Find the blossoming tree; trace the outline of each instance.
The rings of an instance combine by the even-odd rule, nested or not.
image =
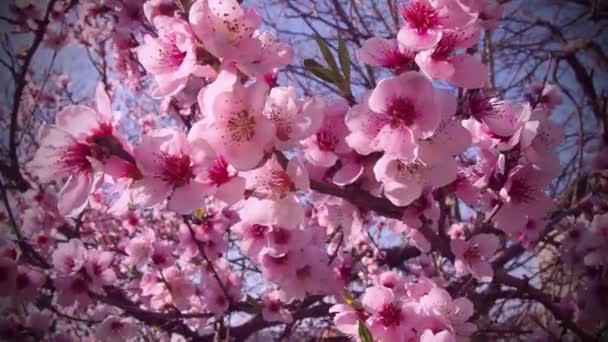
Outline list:
[[[608,201],[608,118],[605,76],[608,62],[602,48],[606,16],[601,4],[578,3],[567,9],[569,20],[593,19],[592,29],[575,40],[561,30],[574,24],[557,15],[551,20],[526,12],[525,5],[491,0],[325,1],[149,0],[145,1],[17,0],[5,5],[0,21],[5,35],[0,60],[9,98],[2,102],[0,281],[0,338],[13,341],[142,341],[351,340],[363,341],[568,340],[593,341],[608,337]],[[530,43],[532,57],[521,62],[528,76],[502,87],[518,66],[501,62],[505,50],[516,61],[524,44],[507,41],[508,34],[536,36],[527,26],[532,17],[534,27],[550,31],[550,54]],[[68,62],[84,55],[94,71],[82,74]],[[540,12],[557,13],[549,4]],[[68,61],[61,71],[55,61]],[[571,88],[581,89],[582,102]]]

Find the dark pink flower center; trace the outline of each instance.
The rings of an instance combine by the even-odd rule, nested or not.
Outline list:
[[[285,229],[279,228],[277,228],[272,231],[270,236],[273,242],[277,244],[283,245],[288,243],[290,239],[291,235],[289,231]]]
[[[1,266],[0,267],[0,283],[5,282],[8,278],[9,270],[7,267]]]
[[[405,53],[401,52],[398,48],[388,50],[383,53],[380,61],[384,67],[390,68],[397,73],[410,69],[413,64],[414,60],[414,54],[409,52]]]
[[[160,265],[164,264],[167,260],[166,256],[162,254],[158,253],[154,253],[152,256],[152,260],[154,264],[159,265]]]
[[[305,266],[296,270],[296,275],[298,279],[302,280],[308,278],[310,278],[312,274],[312,270],[309,264]]]
[[[481,91],[475,91],[467,94],[467,102],[470,113],[477,121],[482,121],[487,118],[496,118],[500,117],[501,113],[501,106],[502,102],[488,95]]]
[[[190,159],[190,156],[186,154],[172,155],[166,154],[162,154],[163,170],[163,179],[171,184],[175,187],[179,187],[188,184],[193,177],[193,166]]]
[[[117,332],[123,329],[124,325],[122,322],[118,321],[113,321],[110,325],[110,327],[111,331],[116,333]]]
[[[175,68],[180,66],[186,57],[187,53],[180,50],[175,43],[177,38],[174,33],[166,37],[167,41],[162,48],[159,49],[159,55],[158,53],[160,63],[169,67]]]
[[[392,303],[387,303],[389,304],[384,304],[378,314],[381,324],[387,327],[393,326],[397,326],[401,323],[402,317],[402,311],[400,307]]]
[[[446,60],[452,54],[456,47],[456,43],[458,42],[459,38],[458,34],[450,33],[445,33],[440,40],[436,46],[432,54],[431,53],[431,58],[435,60]]]
[[[3,256],[13,260],[16,260],[17,258],[17,251],[13,248],[8,248],[4,251]]]
[[[67,269],[72,270],[76,265],[74,258],[70,256],[69,256],[64,259],[64,265],[65,265]]]
[[[473,261],[481,258],[480,257],[479,247],[476,243],[475,245],[468,247],[466,251],[464,252],[463,257],[467,262]]]
[[[337,145],[338,141],[337,137],[333,134],[327,131],[323,131],[316,134],[316,138],[319,149],[323,151],[333,151]]]
[[[29,276],[25,273],[19,273],[16,278],[16,287],[19,291],[20,290],[24,289],[29,286],[31,282]]]
[[[90,146],[86,144],[82,143],[76,143],[71,145],[64,148],[61,155],[60,162],[62,166],[65,170],[73,175],[86,174],[91,173],[92,166],[87,157],[92,156],[92,150]]]
[[[228,164],[226,160],[220,155],[214,162],[210,169],[208,171],[208,176],[212,184],[218,186],[227,183],[231,178],[228,171]]]
[[[103,269],[102,267],[99,263],[95,262],[92,266],[92,272],[97,276],[101,275],[102,271],[103,273]]]
[[[421,33],[425,33],[429,30],[435,28],[439,25],[439,16],[437,10],[428,3],[424,1],[420,1],[414,0],[402,8],[401,13],[403,17],[412,29],[414,29]]]
[[[75,293],[82,293],[87,291],[87,287],[86,283],[83,279],[79,278],[77,278],[73,280],[70,285],[70,289]]]
[[[295,191],[295,185],[289,176],[285,171],[275,169],[270,172],[270,178],[268,182],[268,185],[274,193],[276,193],[282,196],[287,193]]]
[[[391,117],[391,127],[397,127],[402,125],[409,126],[413,124],[418,115],[415,110],[415,106],[409,99],[400,97],[391,100],[386,114]]]
[[[509,191],[509,195],[512,201],[517,204],[522,203],[527,203],[533,201],[535,198],[536,189],[535,189],[523,180],[517,179],[512,182]]]
[[[249,232],[250,237],[257,239],[260,239],[264,237],[268,228],[267,226],[256,224],[255,224],[250,227]]]
[[[281,307],[279,302],[275,301],[270,301],[267,305],[267,309],[271,312],[277,312],[279,311]]]

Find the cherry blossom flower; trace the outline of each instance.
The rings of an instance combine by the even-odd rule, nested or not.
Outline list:
[[[209,187],[199,175],[210,163],[208,159],[210,149],[205,150],[205,146],[199,142],[195,132],[190,133],[187,138],[183,132],[169,128],[157,130],[150,134],[143,137],[141,144],[136,147],[134,152],[138,167],[144,176],[141,180],[137,181],[133,184],[134,198],[135,202],[147,207],[159,204],[169,196],[168,209],[181,213],[189,213],[200,208],[204,199],[204,195],[210,193]],[[196,150],[191,146],[194,142],[198,143]]]
[[[261,48],[261,44],[257,39],[252,36],[261,23],[261,18],[257,12],[252,8],[245,11],[237,0],[198,0],[192,4],[189,15],[189,19],[192,29],[207,51],[219,58],[232,59],[239,55],[250,55],[258,53]]]
[[[454,51],[460,48],[467,48],[470,43],[477,43],[479,31],[472,33],[460,31],[456,32],[452,32],[446,31],[433,49],[418,53],[415,58],[416,63],[425,74],[434,79],[445,80],[456,86],[464,88],[481,88],[487,83],[487,67],[471,55],[465,53],[453,55]]]
[[[195,38],[187,22],[183,20],[162,15],[154,17],[153,22],[158,32],[158,38],[150,36],[145,36],[145,43],[137,48],[137,55],[138,59],[145,69],[154,75],[156,83],[156,89],[153,94],[158,97],[170,96],[174,95],[185,87],[191,73],[193,73],[197,63],[197,50]]]
[[[522,166],[518,165],[511,170],[505,183],[500,192],[500,197],[503,204],[493,219],[497,227],[501,229],[508,227],[524,227],[528,218],[544,218],[553,206],[552,200],[543,190],[545,186],[549,183],[552,175],[530,164]]]
[[[102,252],[94,250],[89,250],[87,253],[87,258],[85,266],[86,273],[90,277],[92,284],[111,285],[116,279],[116,274],[110,267],[114,256],[112,252]]]
[[[213,84],[203,90],[199,96],[199,105],[206,117],[207,132],[206,139],[213,149],[229,163],[238,170],[247,170],[255,168],[261,161],[265,152],[271,148],[274,135],[274,128],[270,120],[262,114],[265,102],[267,87],[263,82],[257,82],[247,87],[241,85],[233,71],[223,70]]]
[[[96,338],[102,341],[125,341],[129,340],[137,335],[137,329],[134,323],[127,319],[122,319],[116,316],[107,316],[97,327],[95,333]]]
[[[446,28],[452,28],[465,26],[474,20],[475,16],[465,11],[463,7],[456,1],[443,0],[439,1],[421,0],[413,0],[406,4],[401,9],[401,14],[405,21],[405,24],[398,33],[397,38],[402,45],[413,50],[417,51],[429,49],[439,42],[442,36],[442,30]]]
[[[274,124],[275,130],[275,135],[274,144],[277,149],[286,150],[297,146],[298,141],[307,138],[316,132],[320,127],[322,122],[325,102],[319,98],[313,98],[303,101],[296,98],[296,92],[294,87],[274,87],[270,92],[264,110],[264,114]]]
[[[451,248],[456,258],[455,265],[457,271],[461,274],[471,273],[474,278],[487,282],[491,280],[493,276],[493,270],[487,259],[493,256],[498,247],[500,242],[496,236],[492,234],[478,234],[468,240],[451,240]]]
[[[270,322],[281,322],[288,323],[292,322],[293,318],[291,314],[288,310],[284,308],[280,300],[278,291],[274,290],[275,291],[267,291],[262,297],[264,306],[262,310],[263,319]]]
[[[59,200],[58,205],[59,212],[65,216],[76,216],[86,207],[89,195],[99,186],[101,178],[99,172],[103,170],[102,162],[113,153],[123,150],[122,143],[114,133],[113,116],[110,101],[101,83],[97,88],[97,110],[82,105],[70,106],[57,113],[54,125],[42,125],[39,132],[40,146],[33,159],[28,166],[42,182],[49,182],[65,177],[69,177],[58,195]]]
[[[302,141],[304,156],[311,164],[321,167],[329,167],[335,164],[341,154],[345,154],[350,150],[344,139],[348,132],[344,122],[344,118],[349,108],[347,102],[342,99],[334,99],[326,101],[322,124],[318,131],[312,136]]]
[[[364,42],[358,53],[358,57],[360,61],[370,66],[383,67],[390,69],[397,74],[406,71],[411,70],[414,62],[414,52],[411,51],[403,47],[394,39],[384,39],[376,37],[372,37]]]
[[[380,286],[375,286],[366,289],[362,299],[362,303],[365,309],[372,314],[366,321],[370,331],[377,341],[401,341],[412,337],[413,334],[411,328],[413,323],[412,319],[414,316],[414,308],[409,305],[405,305],[401,304],[390,289]]]
[[[390,155],[405,161],[412,161],[417,156],[418,148],[417,139],[431,136],[437,128],[441,120],[442,114],[439,110],[450,107],[443,103],[454,101],[454,97],[446,92],[434,90],[429,80],[417,72],[407,72],[395,77],[381,80],[371,94],[369,98],[369,108],[379,115],[367,122],[379,132],[372,142],[373,149],[383,151]]]
[[[72,239],[65,243],[61,244],[55,251],[52,256],[54,268],[59,272],[66,275],[74,275],[85,265],[87,252],[85,247],[82,241],[78,239]]]

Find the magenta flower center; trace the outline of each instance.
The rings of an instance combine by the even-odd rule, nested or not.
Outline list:
[[[413,124],[418,114],[416,113],[414,104],[409,99],[400,97],[391,100],[386,114],[391,117],[391,127],[397,127],[402,125],[409,126]]]
[[[305,266],[296,270],[296,275],[298,279],[302,280],[308,278],[310,278],[312,274],[312,270],[310,266],[308,265]]]
[[[323,151],[333,151],[335,148],[338,142],[338,138],[334,135],[332,133],[325,131],[323,131],[316,134],[316,138],[319,149]]]
[[[175,68],[180,66],[188,53],[180,51],[175,42],[176,38],[174,34],[167,37],[168,41],[163,47],[159,49],[159,62],[162,64],[172,68]]]
[[[110,325],[110,327],[111,331],[116,332],[117,332],[123,329],[124,325],[122,322],[118,321],[113,321]]]
[[[509,195],[512,201],[517,204],[522,203],[527,203],[533,201],[535,198],[536,189],[535,189],[523,180],[518,179],[513,181],[509,190]]]
[[[162,155],[163,169],[163,179],[176,187],[179,187],[188,184],[194,176],[193,171],[193,167],[189,155],[185,154],[174,155],[164,154]]]
[[[0,284],[8,279],[8,275],[9,271],[7,267],[0,266]]]
[[[285,171],[281,170],[272,170],[270,176],[270,180],[269,178],[268,185],[273,192],[281,196],[281,197],[290,192],[295,191],[295,185],[289,176]]]
[[[19,273],[16,278],[16,287],[19,291],[20,290],[24,289],[30,285],[30,279],[27,274],[23,273]]]
[[[282,245],[286,244],[290,241],[291,234],[288,230],[280,228],[276,229],[274,229],[271,233],[271,237],[273,242],[277,244]]]
[[[401,11],[402,16],[412,29],[414,29],[421,33],[425,33],[429,30],[435,28],[439,25],[439,16],[437,11],[428,3],[421,1],[413,1],[408,5],[403,7]]]
[[[381,62],[383,66],[392,69],[397,73],[406,70],[410,69],[414,60],[413,54],[409,53],[404,53],[395,48],[396,49],[391,49],[384,52],[381,58]]]
[[[256,224],[255,224],[250,227],[249,232],[250,237],[257,239],[262,239],[265,235],[268,228],[267,226]]]
[[[387,327],[393,326],[397,326],[401,323],[402,317],[402,311],[400,307],[392,303],[387,303],[389,304],[384,304],[378,314],[381,324]]]
[[[214,162],[212,166],[208,171],[208,176],[212,183],[217,186],[227,183],[231,178],[228,171],[228,164],[225,159],[220,155]]]
[[[68,172],[73,175],[87,174],[91,172],[92,168],[91,164],[87,158],[92,155],[92,151],[90,146],[86,144],[82,143],[75,143],[63,149],[61,156],[60,162],[63,168]]]
[[[270,301],[267,305],[267,309],[271,312],[277,312],[280,310],[280,306],[279,302],[275,301]]]
[[[458,42],[458,34],[446,33],[442,37],[435,48],[432,54],[431,53],[431,58],[435,60],[446,60],[452,54],[456,47],[456,43]]]
[[[70,289],[75,293],[82,293],[87,291],[87,287],[86,283],[83,279],[79,278],[75,279],[74,279],[70,285]]]
[[[467,249],[463,255],[463,258],[468,262],[475,260],[480,259],[480,256],[479,247],[476,243],[475,245],[471,246]]]

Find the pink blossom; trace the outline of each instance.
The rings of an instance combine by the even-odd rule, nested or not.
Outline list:
[[[270,229],[268,226],[257,224],[251,224],[244,221],[240,221],[230,229],[241,238],[239,246],[242,253],[252,259],[257,259],[258,255],[266,245],[267,241],[267,235]]]
[[[189,18],[192,29],[207,51],[219,58],[232,59],[239,55],[249,55],[257,53],[261,48],[261,43],[251,36],[261,23],[261,18],[257,12],[252,8],[245,11],[237,0],[197,0],[190,9]]]
[[[439,331],[438,333],[434,334],[432,330],[428,329],[423,331],[422,335],[420,337],[420,342],[456,342],[455,338],[449,331],[445,330]]]
[[[15,290],[17,275],[17,265],[15,261],[9,258],[4,257],[0,257],[0,297],[12,297]]]
[[[390,155],[405,161],[412,161],[418,153],[418,146],[417,139],[431,136],[437,128],[441,120],[441,109],[449,107],[443,104],[448,101],[454,102],[454,97],[446,92],[434,90],[429,80],[417,72],[407,72],[395,77],[381,80],[371,94],[369,98],[369,109],[379,114],[369,124],[379,132],[372,142],[373,149],[383,151]]]
[[[278,40],[272,33],[268,32],[259,33],[257,30],[252,37],[257,40],[260,47],[254,46],[255,48],[251,50],[251,54],[244,53],[237,58],[238,68],[250,77],[254,77],[259,80],[263,80],[265,76],[272,75],[277,71],[286,67],[292,61],[294,53],[292,48],[287,44]]]
[[[309,189],[309,179],[305,168],[297,158],[289,160],[285,169],[280,165],[275,156],[271,156],[263,166],[254,170],[246,172],[244,175],[247,181],[246,185],[247,189],[251,189],[253,195],[260,198],[279,199],[292,195],[297,191],[305,191]]]
[[[433,49],[418,53],[415,58],[416,63],[424,73],[434,79],[445,80],[458,87],[467,88],[482,88],[487,82],[487,67],[471,55],[465,53],[453,55],[456,49],[468,47],[469,42],[477,43],[479,32],[471,33],[466,33],[461,31],[455,32],[448,32],[446,31]]]
[[[530,164],[523,166],[519,165],[515,167],[510,171],[506,182],[500,191],[500,197],[503,203],[494,218],[494,222],[499,229],[510,227],[524,227],[528,217],[535,218],[542,218],[546,216],[553,207],[553,203],[550,197],[544,191],[544,187],[551,181],[551,175],[544,171]]]
[[[150,22],[154,21],[155,17],[159,16],[163,16],[172,17],[174,13],[178,8],[175,2],[168,0],[148,0],[143,5],[143,11],[145,16]]]
[[[358,52],[358,57],[360,61],[368,65],[372,66],[389,68],[397,74],[406,71],[411,70],[414,62],[414,53],[400,45],[395,39],[384,39],[376,37],[372,37],[364,42],[363,45]]]
[[[225,158],[227,162],[239,170],[247,170],[255,168],[261,161],[265,152],[271,148],[274,135],[274,128],[271,123],[262,113],[265,103],[267,87],[263,82],[257,82],[247,87],[238,82],[236,74],[231,70],[223,70],[214,83],[202,90],[199,96],[199,106],[206,116],[205,123],[207,127],[206,140],[217,153]]]
[[[132,320],[126,319],[122,319],[118,317],[114,316],[107,316],[97,327],[95,333],[96,338],[102,341],[125,341],[129,340],[137,335],[137,328]]]
[[[146,70],[154,75],[156,83],[156,89],[153,94],[158,97],[170,96],[174,95],[186,86],[189,76],[193,72],[197,62],[196,42],[193,34],[187,22],[183,20],[171,17],[163,16],[156,16],[153,20],[155,26],[158,32],[158,39],[151,36],[144,36],[145,43],[137,48],[137,56],[140,62]]]
[[[263,319],[269,322],[279,322],[290,323],[293,319],[291,313],[284,307],[280,300],[278,291],[274,290],[275,291],[267,291],[262,297],[263,302],[264,306],[262,310]]]
[[[387,154],[380,158],[374,167],[374,172],[378,181],[383,184],[384,194],[394,205],[404,206],[408,205],[421,196],[425,187],[435,188],[447,185],[456,179],[457,169],[456,162],[452,159],[447,159],[444,163],[433,165],[429,165],[419,161],[409,162],[404,162],[394,158]]]
[[[86,280],[82,277],[78,275],[72,276],[55,278],[55,284],[58,292],[57,297],[57,304],[64,306],[70,306],[74,304],[80,309],[86,308],[92,301],[88,294],[89,287]]]
[[[456,1],[444,0],[439,1],[419,0],[414,0],[404,5],[401,9],[401,14],[404,19],[405,24],[398,32],[397,38],[402,45],[406,47],[417,51],[424,50],[431,48],[438,43],[442,36],[442,30],[446,28],[464,27],[476,18],[470,13],[466,12],[462,6]]]
[[[287,150],[296,146],[298,141],[306,138],[317,132],[322,123],[325,103],[321,98],[311,98],[305,101],[297,99],[295,88],[289,87],[274,87],[270,92],[264,110],[264,115],[274,124],[275,130],[275,134],[274,145],[281,150]]]
[[[28,303],[34,300],[37,296],[46,279],[46,276],[40,272],[23,266],[19,266],[17,274],[15,278],[15,285],[12,297],[13,302],[20,304]]]
[[[351,306],[344,304],[336,304],[329,309],[329,313],[335,313],[334,320],[334,324],[337,330],[349,336],[358,336],[358,329],[359,321],[364,318],[361,312],[357,310]]]
[[[498,247],[500,242],[496,236],[492,234],[478,234],[468,240],[451,240],[451,249],[456,258],[455,265],[457,271],[461,274],[471,273],[473,277],[482,281],[486,282],[491,280],[493,276],[493,270],[489,262],[489,258],[493,256]]]
[[[154,252],[154,249],[152,245],[155,239],[155,233],[150,229],[146,229],[143,233],[137,235],[128,241],[125,251],[128,256],[126,260],[127,264],[135,267],[140,270],[141,270],[152,256]]]
[[[86,249],[82,241],[78,239],[71,239],[66,243],[60,244],[58,248],[54,252],[52,258],[54,268],[62,274],[69,275],[75,275],[80,269],[84,267],[86,260]]]
[[[311,164],[321,167],[329,167],[335,164],[340,155],[348,152],[349,148],[343,139],[347,135],[348,131],[344,123],[345,116],[349,108],[347,102],[342,99],[333,99],[326,102],[322,123],[318,131],[313,135],[302,141],[304,156]]]
[[[112,260],[115,255],[111,252],[106,252],[94,250],[89,250],[87,253],[87,260],[85,266],[86,273],[90,277],[91,281],[94,285],[111,285],[116,280],[116,276],[114,272],[111,268]]]
[[[147,207],[161,203],[165,198],[169,197],[168,208],[179,213],[189,213],[200,208],[204,199],[204,195],[210,192],[209,187],[199,175],[211,163],[208,159],[210,149],[205,150],[205,146],[199,142],[193,131],[187,137],[183,132],[172,129],[161,129],[143,137],[141,144],[136,147],[134,152],[139,168],[144,176],[142,180],[136,181],[133,185],[135,202]],[[192,144],[197,141],[197,148],[193,149]]]
[[[122,142],[114,135],[113,116],[110,101],[102,85],[97,86],[97,110],[80,105],[66,107],[55,116],[55,124],[42,126],[39,132],[40,146],[33,159],[28,166],[42,182],[49,182],[65,177],[69,177],[58,195],[59,200],[58,207],[60,213],[65,216],[76,216],[86,207],[89,195],[98,187],[100,178],[99,173],[103,168],[101,164],[115,149],[122,149]]]
[[[398,299],[394,296],[393,291],[385,287],[379,286],[375,286],[366,289],[362,299],[362,303],[365,309],[372,314],[366,321],[370,331],[377,341],[402,341],[411,337],[412,333],[411,328],[414,323],[412,319],[415,315],[413,307],[401,304]]]

